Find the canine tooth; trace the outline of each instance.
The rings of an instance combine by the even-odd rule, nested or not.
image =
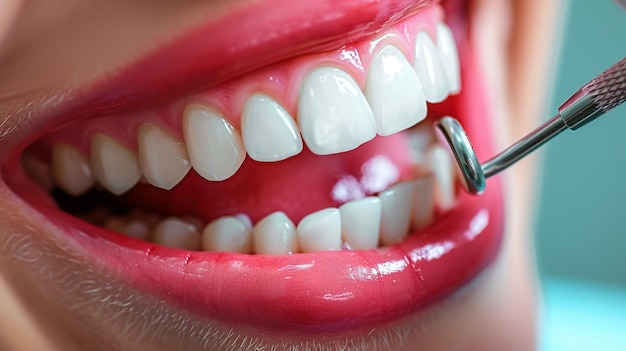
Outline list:
[[[429,35],[424,32],[420,32],[417,36],[415,47],[415,55],[414,68],[423,86],[425,97],[427,102],[435,103],[443,101],[447,97],[449,90],[447,82],[446,74],[439,57],[438,51]]]
[[[282,160],[297,154],[301,152],[303,147],[301,136],[293,118],[278,102],[268,96],[260,94],[255,94],[249,98],[245,106],[242,116],[242,129],[243,141],[248,154],[253,160],[269,162]]]
[[[338,208],[328,208],[310,214],[303,218],[297,226],[297,234],[301,252],[314,252],[332,250],[340,250],[342,245],[341,240],[341,216]]]
[[[141,177],[138,164],[137,155],[133,152],[115,140],[101,133],[97,133],[92,137],[91,144],[91,163],[93,174],[100,184],[113,194],[118,195],[122,194],[131,188],[138,182]]]
[[[415,185],[414,181],[406,181],[394,185],[377,195],[381,200],[381,243],[384,245],[392,245],[401,242],[407,236],[409,229],[412,202]]]
[[[437,23],[437,46],[439,53],[440,59],[444,68],[446,75],[449,90],[451,94],[457,94],[460,90],[460,72],[458,52],[453,34],[449,27],[443,23]]]
[[[154,124],[145,122],[140,125],[138,131],[138,151],[140,164],[142,172],[147,182],[157,187],[168,190],[172,188],[182,180],[189,170],[191,166],[185,145],[182,141],[178,140],[155,125]]]
[[[192,104],[186,108],[183,117],[183,128],[185,140],[193,168],[204,178],[211,181],[220,181],[229,178],[239,169],[245,158],[245,150],[239,132],[216,111],[198,104]]]
[[[147,224],[139,220],[131,220],[121,226],[120,232],[134,238],[145,241],[149,240],[150,233],[150,229]]]
[[[437,203],[442,210],[450,209],[455,203],[455,184],[453,161],[448,151],[443,147],[439,145],[434,145],[429,152],[429,163],[436,180],[435,185],[435,192]]]
[[[403,54],[397,47],[389,45],[384,47],[373,59],[366,85],[365,95],[370,103],[376,122],[378,135],[386,136],[411,127],[425,118],[427,113],[426,103],[422,86],[414,70]]]
[[[193,225],[180,219],[173,217],[169,217],[158,223],[153,232],[152,242],[169,247],[190,250],[198,250],[200,247],[200,236],[197,228]]]
[[[415,229],[421,229],[427,226],[433,221],[434,211],[434,191],[435,187],[434,182],[434,177],[432,173],[427,173],[414,180],[415,187],[414,194],[411,217],[411,223]]]
[[[303,138],[309,149],[315,154],[322,155],[332,154],[352,150],[375,137],[376,133],[376,127],[372,111],[362,92],[351,76],[343,70],[332,67],[322,67],[311,72],[305,80],[301,90],[298,105],[298,118]]]
[[[204,229],[202,233],[202,251],[216,251],[229,252],[248,253],[252,252],[252,236],[250,230],[244,222],[234,217],[227,216],[216,219],[209,223]]]
[[[254,252],[258,254],[278,255],[294,253],[298,252],[298,241],[296,235],[295,226],[291,220],[282,212],[275,212],[260,220],[255,226],[252,233],[253,237]]]
[[[52,168],[52,176],[56,184],[67,193],[74,196],[79,196],[86,192],[95,184],[95,180],[92,174],[89,162],[78,150],[66,144],[59,143],[53,145],[51,158]]]
[[[339,207],[341,217],[342,237],[352,249],[364,250],[369,249],[374,249],[378,246],[380,235],[381,207],[381,202],[380,198],[372,196],[346,203]]]

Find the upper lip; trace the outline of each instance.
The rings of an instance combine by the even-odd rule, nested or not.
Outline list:
[[[454,224],[437,225],[424,232],[424,236],[412,238],[387,250],[356,252],[303,254],[274,259],[210,253],[177,255],[150,246],[147,252],[135,247],[118,247],[107,250],[92,237],[107,236],[84,224],[75,227],[74,231],[87,233],[77,238],[88,250],[112,263],[127,277],[138,284],[151,285],[163,295],[184,296],[176,302],[178,307],[191,310],[204,307],[203,313],[219,318],[238,320],[250,318],[250,311],[242,311],[241,304],[256,304],[255,322],[266,326],[278,325],[332,330],[338,326],[354,326],[363,323],[397,318],[457,288],[439,276],[456,274],[454,282],[466,283],[493,258],[493,246],[499,245],[500,214],[490,209],[499,207],[498,201],[488,194],[467,206],[461,206],[450,215],[455,217]],[[335,0],[313,1],[269,0],[254,4],[192,31],[159,51],[122,70],[119,74],[84,89],[79,103],[65,106],[48,118],[30,128],[31,132],[21,143],[26,144],[47,131],[50,126],[63,123],[75,118],[147,106],[162,98],[180,95],[213,85],[263,66],[303,53],[329,49],[373,34],[404,16],[432,2],[427,0]],[[247,289],[258,294],[253,296],[229,296],[231,289]],[[259,278],[282,284],[254,291],[263,282]],[[211,280],[219,282],[219,289],[210,287],[206,274],[210,271],[215,275]],[[254,19],[233,27],[230,21],[241,17]],[[453,262],[464,267],[453,272],[442,261]],[[61,217],[55,220],[59,227],[69,227],[67,220]],[[395,301],[377,303],[382,294]],[[45,205],[33,204],[42,212],[49,213]],[[200,45],[205,37],[211,37],[210,45]],[[149,279],[158,272],[160,277],[157,283]],[[333,282],[314,279],[333,276]],[[285,315],[268,313],[277,308]],[[103,245],[119,245],[112,240]]]

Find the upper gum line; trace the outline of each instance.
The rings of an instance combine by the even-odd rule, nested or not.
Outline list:
[[[412,58],[416,53],[416,38],[424,32],[436,45],[441,25],[441,8],[433,6],[381,33],[374,39],[347,46],[334,52],[308,55],[282,62],[244,76],[205,92],[187,97],[151,110],[135,111],[116,116],[105,116],[78,122],[42,139],[26,152],[26,156],[36,155],[35,159],[28,157],[24,159],[26,168],[33,176],[33,162],[43,162],[52,165],[53,178],[57,185],[71,195],[79,195],[89,190],[97,180],[104,188],[117,195],[123,194],[142,179],[157,187],[169,189],[177,184],[191,168],[206,179],[216,181],[226,179],[237,171],[247,154],[252,156],[248,147],[244,148],[241,135],[245,134],[241,117],[252,96],[262,94],[278,103],[292,117],[298,138],[302,132],[305,144],[316,154],[303,128],[302,97],[311,76],[322,71],[335,79],[343,71],[355,82],[355,86],[370,113],[374,130],[371,137],[396,133],[381,132],[380,121],[373,113],[376,95],[370,90],[373,62],[382,56],[397,66],[377,66],[382,72],[391,67],[393,78],[406,77],[407,73],[398,74],[397,57],[405,59],[420,90],[423,86]],[[205,127],[206,121],[211,121],[210,130],[226,129],[226,142],[218,150],[235,149],[235,155],[223,162],[235,163],[234,170],[215,174],[194,160],[194,147],[202,146],[203,135],[194,137],[194,130]],[[416,165],[417,169],[421,168],[433,173],[434,180],[427,191],[433,195],[422,195],[429,207],[424,213],[432,213],[435,207],[444,210],[450,208],[455,200],[454,174],[444,156],[444,165],[435,170],[432,162]],[[437,78],[445,87],[445,96],[429,101],[422,92],[421,100],[424,107],[423,116],[407,125],[401,126],[397,131],[408,128],[426,117],[426,102],[439,102],[455,91],[450,90],[448,73],[442,70]],[[384,198],[392,189],[406,187],[419,181],[425,174],[416,172],[417,179],[397,179],[380,192]],[[167,159],[162,151],[149,151],[146,134],[159,142],[148,145],[152,147],[167,145],[171,162],[163,167],[156,158]],[[305,221],[314,233],[324,211],[338,211],[334,208],[311,213],[315,220]],[[436,64],[444,65],[445,58],[437,46],[432,53]],[[426,158],[442,154],[439,147],[422,149]],[[174,180],[158,180],[166,175],[168,168],[175,169]],[[352,150],[370,139],[336,152]],[[381,239],[384,245],[396,243],[396,239]],[[389,47],[397,49],[401,55],[390,54]],[[413,104],[409,111],[419,111],[419,106]],[[421,229],[429,222],[412,226]],[[146,173],[150,167],[157,169],[150,174]],[[436,205],[431,204],[430,197],[436,198]],[[352,120],[350,127],[361,125]],[[203,157],[208,150],[200,148],[201,152]],[[149,160],[150,152],[157,156]],[[344,200],[350,203],[357,198]],[[189,121],[200,120],[200,124]],[[236,148],[242,148],[238,155]]]
[[[94,157],[93,150],[95,137],[103,135],[127,148],[128,153],[136,153],[139,148],[138,136],[140,127],[147,121],[188,149],[189,154],[181,155],[189,161],[189,156],[194,169],[209,180],[221,180],[229,177],[233,170],[227,171],[224,176],[203,174],[202,168],[194,163],[194,150],[193,133],[184,136],[183,130],[194,130],[197,123],[187,127],[183,121],[200,120],[184,117],[198,111],[211,115],[215,118],[224,122],[211,125],[231,125],[231,143],[233,148],[241,149],[233,162],[242,162],[246,152],[254,159],[259,160],[250,153],[250,148],[243,148],[248,145],[240,118],[244,108],[251,97],[260,94],[278,103],[291,117],[295,137],[304,141],[314,153],[318,153],[312,144],[311,127],[302,126],[304,115],[297,112],[297,103],[308,75],[329,67],[342,68],[358,85],[368,110],[374,110],[373,100],[365,100],[371,96],[366,88],[370,64],[382,49],[392,45],[401,51],[409,64],[413,65],[413,60],[407,58],[414,56],[416,36],[425,31],[435,42],[442,11],[438,6],[433,6],[379,34],[376,38],[345,47],[340,50],[329,53],[309,55],[271,66],[204,93],[187,97],[165,106],[149,111],[131,112],[122,116],[106,116],[79,122],[45,138],[42,144],[43,152],[35,152],[41,159],[48,159],[51,146],[60,142],[74,148],[88,159],[91,149],[91,162],[93,167]],[[376,134],[375,129],[372,135],[364,135],[362,139],[331,153],[352,150]],[[377,118],[375,127],[381,135],[381,128]],[[436,47],[436,58],[441,60],[439,51]],[[351,122],[350,127],[362,124]],[[124,123],[113,123],[112,118]],[[234,172],[240,166],[234,164]],[[396,129],[406,129],[408,125]]]
[[[232,126],[232,147],[240,147],[241,157],[247,152],[255,160],[268,161],[272,159],[258,159],[243,145],[248,146],[241,119],[244,108],[251,98],[262,96],[277,103],[289,116],[283,120],[291,121],[294,135],[303,142],[316,154],[334,153],[352,150],[376,135],[388,135],[407,128],[425,117],[426,113],[425,103],[420,117],[407,124],[398,127],[382,134],[386,129],[379,124],[389,120],[387,115],[376,112],[376,106],[393,105],[396,101],[376,103],[376,96],[380,96],[380,91],[373,96],[367,80],[368,74],[373,75],[369,66],[378,55],[378,62],[393,62],[384,66],[376,66],[385,71],[396,70],[394,78],[398,76],[398,62],[390,61],[390,45],[398,49],[411,66],[414,60],[406,58],[414,56],[416,36],[420,33],[427,33],[435,42],[442,11],[438,6],[433,6],[412,17],[400,22],[371,40],[344,47],[337,51],[300,57],[274,65],[203,93],[182,98],[175,102],[149,110],[127,112],[123,115],[98,117],[78,122],[42,139],[34,153],[38,159],[47,160],[53,145],[59,142],[73,147],[80,153],[88,157],[95,136],[103,134],[127,148],[129,152],[138,152],[138,128],[148,122],[159,128],[164,135],[169,135],[192,152],[193,147],[189,145],[190,135],[184,135],[185,125],[184,121],[192,119],[184,117],[196,111],[203,111]],[[302,105],[303,84],[319,84],[309,75],[323,71],[331,77],[344,71],[355,82],[370,117],[375,130],[346,146],[329,147],[320,149],[311,135],[312,127],[303,126],[304,113],[297,111],[299,98]],[[306,125],[311,125],[318,116],[308,117]],[[435,57],[441,62],[439,48],[435,47]],[[299,151],[283,157],[275,157],[276,161],[295,155]],[[418,89],[423,90],[422,84],[417,80]],[[353,123],[348,124],[350,128],[361,123]],[[380,56],[384,47],[386,56]],[[389,79],[385,72],[382,79]],[[439,77],[443,82],[448,77]]]

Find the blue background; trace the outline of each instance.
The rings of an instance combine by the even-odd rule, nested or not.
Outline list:
[[[560,350],[626,350],[626,104],[577,132],[566,131],[546,146],[536,213],[536,249],[544,299],[543,313],[540,329],[540,349],[545,351]],[[554,90],[549,109],[550,116],[554,114],[558,106],[580,86],[626,55],[626,11],[613,0],[570,0],[564,15],[566,19],[558,62]]]

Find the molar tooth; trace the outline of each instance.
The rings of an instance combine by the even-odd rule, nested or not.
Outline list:
[[[455,191],[455,182],[453,161],[448,151],[442,145],[434,145],[429,151],[428,160],[436,180],[435,185],[435,197],[440,208],[445,211],[454,206],[456,198]]]
[[[130,220],[121,226],[119,231],[124,234],[137,239],[145,241],[149,240],[150,233],[150,229],[148,225],[144,222],[140,220]]]
[[[376,121],[378,135],[386,136],[408,128],[423,120],[427,113],[427,108],[422,85],[412,67],[403,54],[397,47],[390,45],[384,47],[374,58],[371,64],[366,86],[365,94],[371,105]]]
[[[435,186],[434,181],[434,177],[432,173],[427,173],[414,180],[415,187],[414,194],[411,217],[411,223],[415,229],[421,229],[432,223],[434,215],[434,200],[435,196],[434,192]]]
[[[239,132],[217,112],[207,107],[197,104],[192,104],[186,108],[183,117],[183,128],[185,140],[193,168],[200,175],[209,181],[220,181],[229,178],[239,169],[245,158],[245,150]]]
[[[411,210],[415,185],[414,181],[405,181],[392,186],[378,195],[381,200],[382,209],[381,214],[381,243],[384,245],[392,245],[403,241],[407,235],[409,230]]]
[[[79,196],[86,192],[95,184],[95,180],[93,176],[89,162],[78,150],[64,143],[53,144],[51,160],[52,166],[52,176],[56,184],[67,193],[74,196]]]
[[[446,74],[442,65],[437,49],[429,35],[424,32],[420,32],[417,36],[415,47],[415,55],[414,68],[423,86],[426,101],[433,103],[441,102],[447,97],[449,90],[447,82]]]
[[[103,222],[102,226],[105,228],[115,232],[121,233],[123,228],[126,223],[125,219],[121,217],[117,216],[110,216]]]
[[[352,150],[375,137],[376,133],[376,126],[371,108],[357,84],[345,71],[332,67],[321,67],[310,73],[303,84],[298,103],[298,119],[304,140],[310,150],[315,154],[322,155],[332,154]]]
[[[461,88],[460,81],[460,70],[458,53],[455,40],[451,30],[445,23],[437,23],[437,46],[439,53],[440,59],[444,68],[446,75],[448,86],[451,94],[455,94],[459,93]]]
[[[172,188],[182,180],[191,167],[186,148],[183,142],[178,140],[155,125],[154,124],[145,122],[140,125],[138,131],[138,150],[140,164],[142,172],[147,182],[157,187],[168,190]]]
[[[303,218],[297,226],[297,233],[300,246],[302,252],[314,252],[332,250],[340,250],[342,245],[341,240],[341,216],[338,208],[328,208],[310,214]]]
[[[28,176],[46,190],[51,190],[54,186],[54,182],[52,178],[51,172],[50,165],[31,155],[26,153],[24,153],[21,158],[22,167]]]
[[[247,224],[235,217],[230,216],[226,216],[215,219],[206,226],[202,232],[202,251],[209,251],[234,252],[241,253],[252,253],[252,236]]]
[[[298,129],[291,115],[277,102],[268,96],[261,94],[255,94],[249,98],[245,106],[242,116],[242,129],[243,141],[248,154],[253,160],[269,162],[282,160],[297,154],[301,152],[303,147],[302,140]]]
[[[91,163],[93,174],[102,186],[115,195],[120,195],[133,187],[138,182],[141,177],[136,154],[115,140],[102,133],[97,133],[92,137],[91,144]]]
[[[153,232],[152,242],[169,247],[190,250],[198,250],[200,247],[200,236],[196,227],[190,223],[174,217],[169,217],[158,223]]]
[[[344,241],[346,241],[352,249],[361,250],[374,249],[378,246],[380,235],[381,207],[381,201],[379,197],[372,196],[348,202],[339,207],[341,218],[342,236]]]
[[[254,251],[256,254],[279,255],[294,253],[298,253],[298,242],[295,230],[295,226],[291,220],[282,212],[274,212],[264,218],[256,224],[253,230],[253,239]]]

